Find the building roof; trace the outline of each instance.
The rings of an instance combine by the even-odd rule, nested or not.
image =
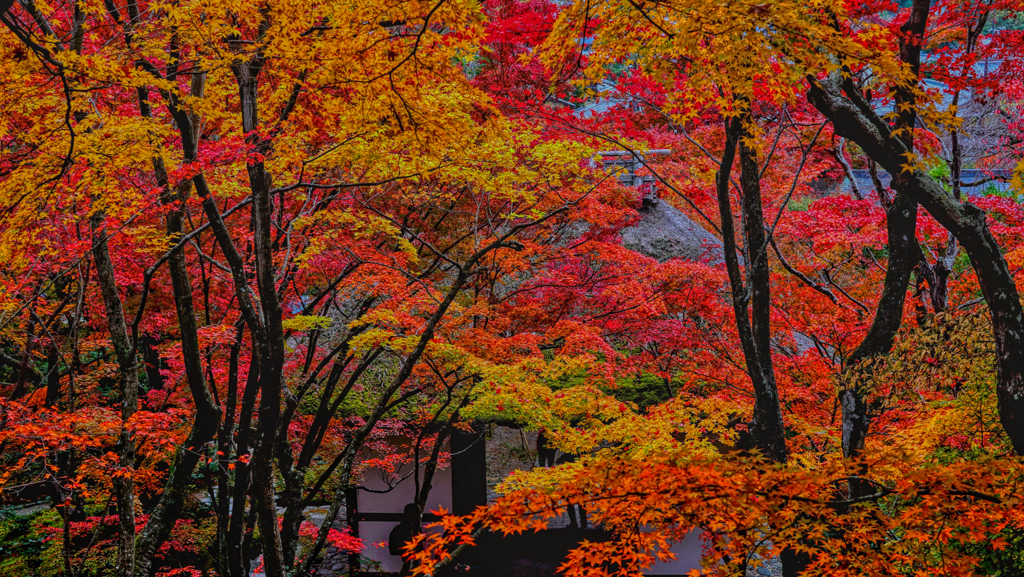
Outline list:
[[[666,201],[653,198],[645,200],[639,212],[642,218],[633,226],[622,229],[621,234],[625,247],[662,262],[675,258],[693,261],[705,261],[715,265],[723,262],[723,242]]]

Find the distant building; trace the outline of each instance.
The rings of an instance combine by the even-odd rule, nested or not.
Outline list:
[[[438,577],[556,577],[557,567],[563,563],[568,552],[584,540],[596,541],[608,539],[609,533],[586,522],[584,527],[566,525],[564,518],[552,520],[547,530],[519,535],[484,534],[478,538],[476,546],[464,549],[457,559],[439,572]],[[370,547],[360,556],[352,556],[349,562],[354,574],[369,577],[396,576],[402,567],[402,559],[387,546],[380,546],[406,518],[403,509],[413,499],[414,483],[411,464],[396,471],[366,470],[359,488],[351,490],[348,501],[356,504],[348,513],[348,524],[355,535],[363,539]],[[451,467],[436,473],[430,490],[427,511],[442,507],[456,514],[467,514],[477,506],[488,503],[487,473],[489,465],[487,454],[487,442],[482,426],[474,433],[455,432],[450,445]],[[698,530],[672,547],[676,560],[656,563],[644,575],[667,577],[680,577],[699,567],[702,553]],[[389,442],[411,451],[411,439],[396,437]],[[426,525],[438,518],[428,512],[421,521]]]
[[[1013,172],[1009,170],[992,170],[964,169],[961,174],[961,191],[967,197],[974,197],[1006,192],[1010,190],[1009,180]],[[865,169],[853,169],[852,172],[855,183],[862,194],[874,192],[875,188],[869,171]],[[878,173],[879,179],[884,186],[889,187],[891,180],[891,175],[879,168]],[[848,179],[841,188],[841,192],[849,192],[850,187]],[[949,190],[949,182],[943,182],[944,186]]]

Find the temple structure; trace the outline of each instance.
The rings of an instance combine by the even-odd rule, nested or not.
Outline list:
[[[565,514],[562,519],[554,519],[546,531],[507,536],[486,533],[477,539],[477,545],[463,550],[456,560],[443,569],[437,577],[468,575],[478,577],[555,577],[557,567],[563,563],[568,551],[584,540],[596,541],[608,538],[608,533],[586,521],[571,523]],[[380,577],[400,574],[402,563],[398,544],[386,543],[402,531],[398,527],[408,520],[404,509],[414,499],[415,487],[411,465],[395,471],[368,470],[364,472],[362,484],[350,493],[350,502],[357,504],[348,511],[348,524],[356,535],[369,545],[362,555],[350,557],[349,564],[357,575]],[[430,487],[427,510],[436,511],[442,508],[456,514],[465,514],[488,502],[488,452],[487,427],[481,426],[476,433],[457,432],[450,441],[451,467],[436,472]],[[699,533],[695,532],[672,548],[677,560],[658,563],[644,574],[681,577],[700,567],[700,542]],[[438,519],[435,514],[427,512],[420,521],[425,525]],[[392,442],[411,448],[411,439],[396,439]]]

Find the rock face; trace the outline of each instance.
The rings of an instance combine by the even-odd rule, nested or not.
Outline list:
[[[662,262],[675,258],[693,261],[704,261],[710,264],[718,264],[723,262],[722,241],[716,237],[673,206],[666,202],[655,198],[644,199],[643,205],[639,211],[641,218],[634,226],[622,229],[621,234],[625,247]]]

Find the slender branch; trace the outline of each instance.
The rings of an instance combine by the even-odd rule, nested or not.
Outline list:
[[[786,260],[779,248],[774,238],[769,238],[769,242],[782,265],[788,272],[799,279],[811,288],[819,292],[827,297],[834,303],[838,304],[838,299],[833,293],[823,286],[817,283],[802,273],[791,266]]]

